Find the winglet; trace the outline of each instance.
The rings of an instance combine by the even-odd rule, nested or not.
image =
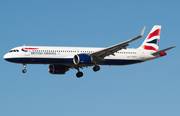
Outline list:
[[[125,43],[129,43],[130,42],[138,39],[142,37],[144,33],[146,26],[144,26],[144,27],[138,36],[132,39],[125,42]]]
[[[144,27],[139,35],[141,38],[143,36],[146,26],[144,26]]]

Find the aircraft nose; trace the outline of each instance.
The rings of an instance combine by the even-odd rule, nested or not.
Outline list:
[[[10,58],[10,55],[7,53],[6,53],[3,58],[4,58],[4,60],[8,61],[8,58]]]
[[[3,59],[9,62],[13,62],[13,63],[17,62],[17,58],[14,58],[13,54],[12,53],[9,53],[5,54],[3,58],[5,58]]]
[[[7,54],[5,54],[3,58],[4,58],[5,61],[7,58]]]

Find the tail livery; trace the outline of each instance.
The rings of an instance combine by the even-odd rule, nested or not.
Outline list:
[[[160,35],[161,29],[161,25],[155,25],[150,32],[143,43],[140,48],[144,49],[145,50],[152,50],[158,52],[159,46]]]
[[[165,50],[166,51],[169,50],[177,46],[173,46],[159,51],[159,44],[161,29],[161,25],[155,25],[150,32],[146,38],[143,43],[140,47],[140,49],[149,50],[155,51],[153,52],[155,53],[150,54],[155,56],[157,55],[161,56],[165,56],[166,54]]]

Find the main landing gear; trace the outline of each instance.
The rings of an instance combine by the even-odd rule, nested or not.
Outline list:
[[[23,68],[22,73],[26,73],[27,72],[26,68],[26,64],[23,64],[24,70]]]
[[[97,65],[96,64],[93,68],[93,71],[96,72],[100,70],[100,67]]]
[[[76,74],[77,78],[79,78],[83,76],[83,72],[79,71],[79,68],[77,69],[78,71]],[[93,71],[96,72],[100,70],[100,67],[97,65],[96,64],[93,68]]]
[[[76,74],[77,78],[79,78],[83,76],[83,72],[80,71],[79,68],[77,68],[78,72]]]
[[[76,74],[77,78],[79,78],[83,76],[83,72],[78,71]]]

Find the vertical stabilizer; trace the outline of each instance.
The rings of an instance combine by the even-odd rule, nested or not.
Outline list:
[[[150,32],[146,38],[143,43],[140,47],[141,49],[148,50],[152,50],[157,52],[159,48],[160,33],[161,31],[161,25],[155,25]]]

